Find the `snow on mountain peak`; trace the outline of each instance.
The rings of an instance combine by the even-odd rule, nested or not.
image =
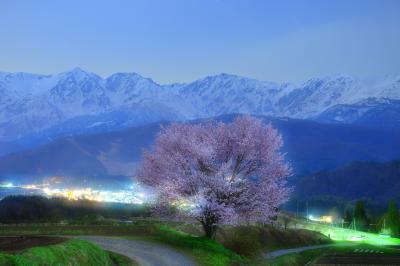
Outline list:
[[[281,84],[223,73],[194,81],[190,83],[180,83],[161,85],[136,73],[117,73],[105,78],[79,68],[75,68],[55,75],[40,75],[25,73],[0,73],[0,127],[16,128],[13,130],[0,130],[0,139],[11,138],[11,133],[23,128],[28,134],[30,130],[37,130],[56,125],[70,119],[88,115],[98,115],[107,113],[132,114],[127,116],[142,122],[163,119],[191,119],[215,116],[232,113],[243,113],[259,115],[284,116],[299,118],[312,118],[334,106],[344,104],[356,104],[369,98],[380,99],[400,99],[400,77],[393,76],[371,79],[357,79],[343,74],[311,79],[301,84],[282,83]],[[31,128],[35,124],[41,124],[40,128]]]

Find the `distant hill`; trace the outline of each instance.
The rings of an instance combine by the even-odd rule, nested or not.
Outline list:
[[[0,158],[0,177],[28,178],[54,175],[93,180],[127,178],[133,177],[135,167],[140,160],[143,149],[151,146],[157,133],[160,129],[160,123],[134,127],[120,131],[88,135],[65,137],[55,140],[36,148],[29,150],[6,155]],[[362,161],[385,161],[400,158],[400,132],[364,128],[348,125],[325,124],[304,120],[286,119],[261,117],[267,122],[271,122],[282,133],[285,145],[283,151],[287,153],[287,158],[291,163],[296,174],[299,175],[327,169],[333,169],[357,160]],[[227,121],[232,120],[234,115],[217,117],[217,119]]]
[[[354,162],[346,166],[330,171],[323,171],[302,177],[296,182],[294,196],[303,199],[319,197],[327,197],[332,196],[339,197],[343,199],[352,200],[362,198],[366,198],[375,203],[387,203],[388,200],[395,199],[400,202],[400,160],[382,163],[374,162]]]
[[[132,177],[135,167],[141,156],[142,152],[142,148],[150,146],[160,128],[160,124],[151,124],[151,125],[136,127],[128,129],[122,131],[60,138],[33,149],[6,155],[0,158],[0,177],[9,177],[25,181],[48,176],[55,176],[66,177],[75,181],[101,182],[103,180],[126,181]]]

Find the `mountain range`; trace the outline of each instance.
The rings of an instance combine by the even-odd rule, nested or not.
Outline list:
[[[36,138],[50,140],[63,136],[111,131],[162,121],[175,121],[208,118],[235,113],[313,120],[326,123],[345,124],[354,124],[370,127],[382,127],[396,130],[400,128],[400,77],[392,76],[370,79],[358,79],[343,75],[321,78],[313,78],[301,84],[267,82],[234,75],[222,74],[211,76],[188,83],[161,85],[148,78],[143,77],[135,73],[117,73],[105,78],[77,68],[55,75],[43,75],[24,73],[10,73],[0,72],[0,145],[7,152],[15,151],[20,143],[27,143]]]
[[[0,177],[16,179],[33,180],[38,177],[56,176],[81,179],[79,181],[90,180],[98,182],[107,180],[118,181],[130,180],[134,176],[135,168],[141,158],[143,149],[151,147],[160,128],[160,123],[154,123],[111,132],[93,133],[94,134],[61,137],[35,148],[6,155],[0,157]],[[331,170],[354,161],[375,161],[382,162],[394,159],[400,158],[400,132],[383,129],[362,128],[354,125],[346,125],[328,124],[299,119],[262,117],[258,116],[267,123],[271,123],[282,135],[284,142],[282,152],[286,154],[286,159],[290,163],[294,173],[293,182],[297,182],[296,176],[311,174],[317,171],[326,170]],[[213,119],[227,122],[231,121],[237,115],[224,115]],[[189,121],[195,123],[204,122],[204,120]]]
[[[342,75],[312,79],[300,84],[268,82],[227,74],[211,76],[191,82],[162,85],[135,73],[117,73],[105,78],[77,68],[59,74],[51,75],[0,72],[0,181],[36,182],[40,179],[55,176],[70,184],[80,186],[91,184],[117,188],[131,183],[135,168],[141,158],[143,149],[151,146],[161,126],[176,121],[197,123],[212,119],[228,121],[241,114],[250,114],[271,123],[282,134],[284,142],[283,150],[294,171],[289,184],[295,185],[295,198],[319,197],[323,195],[338,196],[346,200],[371,194],[373,199],[382,202],[395,195],[390,192],[393,186],[397,188],[400,175],[397,160],[394,164],[384,162],[400,158],[400,76],[361,79]],[[369,185],[380,189],[368,189]],[[360,182],[363,186],[357,187]]]

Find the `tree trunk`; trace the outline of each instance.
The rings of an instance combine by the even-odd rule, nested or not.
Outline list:
[[[218,227],[214,224],[205,222],[201,222],[203,227],[203,229],[207,238],[214,239],[216,234],[217,228]]]
[[[216,234],[218,222],[219,221],[218,217],[214,212],[207,208],[206,207],[203,211],[202,216],[198,219],[202,225],[205,233],[205,235],[207,238],[214,239]]]

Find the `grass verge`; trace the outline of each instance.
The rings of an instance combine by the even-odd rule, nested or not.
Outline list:
[[[318,250],[312,250],[306,251],[299,253],[295,253],[289,254],[270,260],[266,260],[260,261],[255,263],[255,265],[260,266],[290,266],[305,265],[312,260],[313,260],[318,257],[321,256],[324,251],[320,249],[316,249]]]
[[[123,266],[139,266],[139,264],[131,259],[121,254],[120,254],[114,252],[108,251],[110,257],[114,264],[114,265]]]
[[[63,243],[44,247],[37,247],[28,249],[20,253],[15,255],[0,253],[0,265],[14,266],[24,266],[69,265],[77,265],[96,266],[100,265],[109,266],[113,266],[114,264],[108,253],[97,246],[91,243],[84,241],[75,239],[71,239]]]

